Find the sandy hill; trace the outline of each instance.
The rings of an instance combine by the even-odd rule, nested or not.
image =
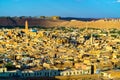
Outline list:
[[[65,20],[53,20],[47,19],[33,18],[17,18],[3,17],[4,18],[0,18],[0,27],[7,27],[5,26],[9,27],[8,26],[12,27],[19,26],[24,26],[25,19],[26,20],[28,20],[29,26],[36,26],[51,27],[57,27],[61,26],[68,27],[78,27],[82,28],[88,26],[86,27],[101,28],[120,28],[120,19],[109,19],[105,20],[105,19],[98,20],[86,21],[72,20],[69,21]]]

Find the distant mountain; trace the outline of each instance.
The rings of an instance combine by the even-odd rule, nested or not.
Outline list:
[[[99,19],[91,18],[81,18],[67,17],[61,17],[60,20],[58,20],[44,19],[36,18],[32,17],[34,18],[30,17],[0,17],[0,27],[4,26],[3,27],[9,26],[13,27],[18,26],[24,26],[25,19],[26,20],[30,21],[29,22],[29,26],[47,26],[47,24],[51,22],[56,22],[54,23],[59,22],[68,21],[73,20],[86,21],[98,20]]]
[[[99,20],[101,18],[81,18],[69,17],[62,17],[59,19],[64,20],[68,20],[66,21],[75,20],[84,21],[88,21]]]
[[[49,19],[43,19],[31,17],[0,17],[0,28],[13,28],[17,27],[24,28],[25,21],[28,20],[29,27],[62,27],[60,26],[65,27],[77,27],[81,28],[86,27],[101,28],[120,28],[120,19],[101,19],[97,18],[99,19],[93,18],[81,18],[67,17],[63,17],[59,19],[55,20]]]

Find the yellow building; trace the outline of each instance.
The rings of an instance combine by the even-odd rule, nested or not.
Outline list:
[[[26,19],[25,24],[25,33],[28,33],[28,21]]]
[[[52,16],[52,20],[59,20],[61,18],[58,16]]]

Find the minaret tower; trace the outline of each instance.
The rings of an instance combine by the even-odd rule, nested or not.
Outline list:
[[[25,24],[25,33],[28,33],[28,21],[26,19]]]
[[[93,34],[91,32],[91,36],[90,40],[91,46],[93,43]]]

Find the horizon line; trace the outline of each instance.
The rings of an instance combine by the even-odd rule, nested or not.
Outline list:
[[[120,18],[120,17],[81,17],[69,16],[59,16],[58,14],[59,17],[62,18],[85,18],[98,19],[104,19],[108,18],[108,19],[112,18],[116,18],[114,19],[119,18]],[[14,17],[12,18],[17,17],[22,17],[31,18],[29,17],[34,18],[40,18],[41,16],[0,16],[0,18],[3,17]],[[50,17],[57,16],[58,15],[52,15],[54,16],[44,16],[46,17]],[[43,16],[45,15],[41,15]]]

